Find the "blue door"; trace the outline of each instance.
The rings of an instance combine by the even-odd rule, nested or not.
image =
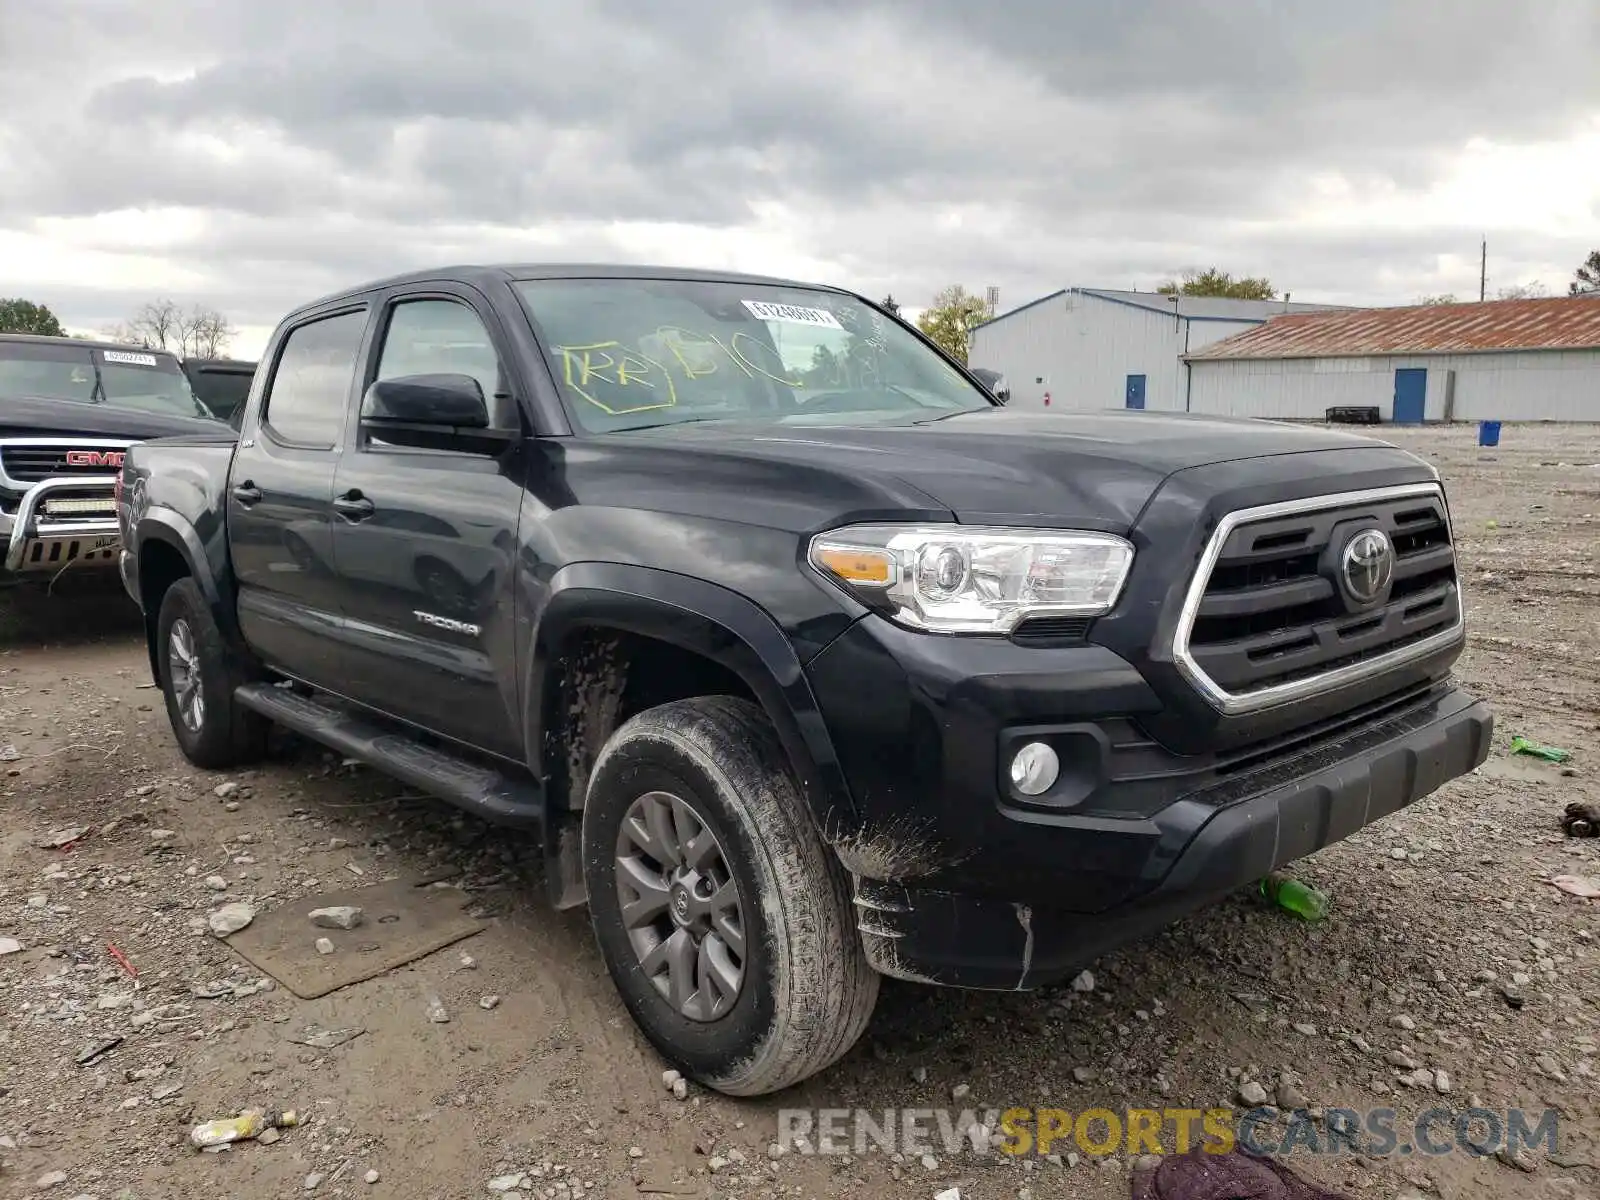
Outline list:
[[[1397,424],[1422,424],[1425,419],[1425,405],[1427,370],[1423,368],[1396,369],[1393,403],[1393,422]]]
[[[1146,376],[1142,374],[1131,374],[1127,376],[1125,402],[1126,408],[1142,410],[1145,406],[1145,398]]]

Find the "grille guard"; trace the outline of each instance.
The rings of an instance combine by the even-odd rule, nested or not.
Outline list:
[[[117,476],[111,475],[90,477],[49,479],[29,486],[22,497],[12,522],[5,560],[6,570],[14,573],[20,569],[28,539],[42,537],[63,538],[120,534],[120,524],[117,516],[84,520],[52,522],[47,529],[35,528],[37,510],[42,500],[52,492],[101,487],[114,492]]]

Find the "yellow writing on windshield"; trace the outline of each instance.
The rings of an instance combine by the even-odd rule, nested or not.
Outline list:
[[[555,347],[561,357],[564,382],[576,395],[609,415],[620,415],[672,407],[677,403],[676,389],[670,374],[659,364],[635,352],[630,352],[615,340],[576,346]],[[656,383],[647,378],[652,368],[659,372],[666,388],[665,397],[641,397],[642,403],[621,407],[605,404],[590,391],[597,383],[607,383],[619,387],[639,386],[656,392]]]
[[[610,416],[675,407],[680,401],[679,382],[693,383],[719,373],[719,363],[725,359],[750,379],[761,377],[790,388],[804,386],[804,380],[789,377],[788,370],[776,348],[744,331],[737,331],[726,341],[709,332],[662,325],[630,347],[616,339],[552,347],[560,357],[563,382],[572,393]],[[639,403],[616,404],[615,390],[642,387]],[[604,386],[609,403],[597,394]]]

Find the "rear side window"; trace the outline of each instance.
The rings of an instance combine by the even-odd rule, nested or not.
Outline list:
[[[283,346],[265,402],[264,420],[274,433],[293,443],[326,450],[334,446],[344,420],[367,316],[364,310],[316,320],[292,329]]]

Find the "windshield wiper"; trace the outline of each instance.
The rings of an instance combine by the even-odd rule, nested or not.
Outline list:
[[[916,421],[912,424],[920,425],[934,423],[957,416],[965,415],[986,410],[982,408],[972,408],[970,409],[956,409],[938,416]]]
[[[608,431],[609,432],[628,432],[668,428],[699,423],[713,423],[724,422],[739,419],[731,417],[692,417],[685,419],[625,427]]]

